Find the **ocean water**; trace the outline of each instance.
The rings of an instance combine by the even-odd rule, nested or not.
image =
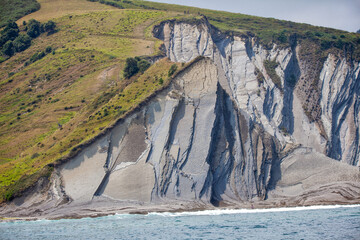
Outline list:
[[[348,206],[326,206],[270,209],[256,210],[217,210],[194,212],[172,213],[153,213],[146,215],[134,215],[124,214],[95,218],[53,220],[23,221],[0,223],[0,239],[14,239],[18,240],[25,239],[74,239],[78,240],[83,239],[171,239],[283,239],[360,239],[360,205],[352,205]]]

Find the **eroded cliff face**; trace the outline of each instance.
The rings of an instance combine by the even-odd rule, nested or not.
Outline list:
[[[224,89],[219,82],[221,72],[210,57],[198,60],[189,68],[177,76],[170,87],[159,95],[142,109],[114,128],[112,132],[96,143],[73,160],[63,165],[59,171],[65,192],[72,201],[85,202],[97,198],[107,198],[126,201],[157,202],[178,201],[199,201],[216,205],[221,201],[231,202],[246,201],[258,196],[264,199],[271,180],[271,171],[280,166],[272,163],[278,160],[277,153],[280,146],[277,140],[255,123],[250,124],[251,120],[244,110],[240,109]]]
[[[238,203],[251,201],[285,199],[295,204],[304,204],[308,198],[309,204],[337,202],[338,203],[360,202],[360,175],[357,166],[359,166],[360,64],[355,62],[350,63],[334,55],[329,55],[322,68],[317,86],[307,85],[307,64],[299,56],[299,45],[286,49],[266,49],[252,40],[226,36],[213,29],[205,20],[196,25],[176,22],[165,22],[154,28],[154,35],[164,41],[167,56],[174,62],[194,62],[191,66],[177,76],[169,86],[143,107],[119,124],[108,134],[99,139],[73,159],[57,168],[52,178],[51,187],[45,195],[30,198],[33,203],[43,202],[43,206],[62,206],[109,200],[125,203],[147,203],[200,202],[204,204]],[[315,87],[322,95],[314,102],[308,102],[307,91]],[[266,70],[265,62],[277,62],[276,75]],[[308,111],[310,105],[314,108],[321,109],[315,120]]]
[[[321,69],[319,81],[315,84],[307,80],[308,76],[316,74],[309,74],[309,64],[319,64],[309,62],[299,56],[299,45],[286,49],[279,49],[274,46],[272,50],[267,50],[252,40],[226,36],[219,33],[205,21],[197,25],[171,22],[164,23],[154,30],[155,34],[160,38],[164,40],[167,54],[172,61],[186,62],[200,55],[211,58],[224,78],[220,77],[219,82],[221,86],[231,98],[238,109],[242,110],[248,119],[248,125],[257,124],[266,132],[277,139],[282,147],[290,144],[313,148],[317,151],[323,153],[332,158],[352,165],[359,166],[359,120],[360,62],[348,62],[344,59],[330,54],[327,58]],[[278,64],[275,70],[278,79],[272,79],[265,66],[265,61],[274,61]],[[321,93],[312,100],[305,96],[311,95],[312,89]]]

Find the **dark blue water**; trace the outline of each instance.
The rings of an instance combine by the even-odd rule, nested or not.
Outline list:
[[[263,210],[222,210],[172,214],[168,213],[141,215],[118,215],[96,218],[88,218],[73,220],[61,220],[21,221],[9,223],[0,223],[0,239],[62,239],[107,239],[183,239],[355,239],[360,240],[360,205],[342,207],[338,206]]]

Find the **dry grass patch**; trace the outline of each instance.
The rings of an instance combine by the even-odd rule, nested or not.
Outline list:
[[[92,12],[113,10],[117,11],[117,9],[113,7],[105,5],[95,2],[89,2],[85,0],[37,0],[41,6],[40,10],[23,17],[16,22],[21,25],[23,21],[27,21],[31,19],[35,19],[42,22],[61,17],[65,15],[76,14],[82,14]]]

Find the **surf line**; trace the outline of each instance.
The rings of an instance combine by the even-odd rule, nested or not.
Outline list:
[[[275,208],[253,209],[222,209],[197,211],[173,212],[150,212],[145,216],[153,216],[155,215],[167,217],[187,216],[218,215],[236,214],[247,213],[256,213],[279,212],[301,211],[312,210],[324,210],[328,209],[349,208],[360,207],[360,204],[355,204],[353,205],[327,205],[307,206],[291,207]],[[121,214],[115,214],[118,215],[123,215]]]

